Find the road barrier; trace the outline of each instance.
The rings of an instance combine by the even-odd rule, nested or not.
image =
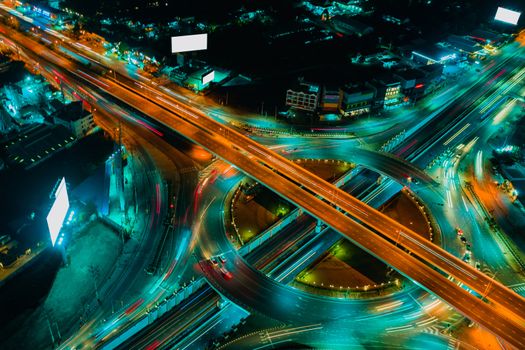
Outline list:
[[[202,277],[193,281],[189,284],[179,289],[170,296],[166,298],[151,309],[147,311],[147,313],[132,323],[116,337],[101,346],[100,349],[107,350],[114,349],[135,335],[146,327],[154,323],[158,319],[176,306],[206,284],[206,279]]]

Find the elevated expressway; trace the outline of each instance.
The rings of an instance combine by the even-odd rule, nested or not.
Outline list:
[[[417,234],[341,190],[243,135],[209,118],[193,108],[184,105],[168,96],[136,82],[142,88],[149,90],[149,96],[145,96],[144,92],[100,76],[96,78],[77,73],[78,67],[70,61],[61,58],[44,46],[34,43],[27,45],[27,38],[13,32],[9,37],[48,60],[68,71],[68,75],[74,75],[76,80],[89,83],[199,144],[242,170],[247,174],[326,223],[364,249],[390,265],[442,299],[466,316],[519,348],[525,347],[525,324],[524,320],[525,300],[510,290],[438,247],[421,238]],[[469,286],[488,300],[483,301],[455,284],[441,273],[448,274]],[[516,66],[517,59],[511,58],[507,62]],[[340,209],[351,215],[353,219],[344,214]],[[412,252],[406,252],[402,247]]]

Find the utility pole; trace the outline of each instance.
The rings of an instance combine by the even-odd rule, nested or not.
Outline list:
[[[56,328],[59,342],[60,342],[61,336],[60,330],[59,329],[58,324],[55,320],[54,324]]]
[[[55,340],[51,326],[51,324],[48,316],[46,312],[46,319],[48,326],[48,327],[52,341],[53,347],[55,343]]]
[[[118,148],[116,154],[117,159],[116,160],[116,184],[118,192],[119,199],[120,205],[120,209],[126,217],[125,205],[124,190],[124,178],[123,174],[122,155],[123,157],[122,150],[122,125],[119,119],[118,126]]]
[[[44,307],[43,310],[44,316],[45,316],[48,327],[50,334],[53,346],[54,348],[55,342],[55,338],[53,332],[51,323],[50,318],[50,312],[51,310],[46,307]]]
[[[497,275],[497,272],[495,272],[487,285],[487,286],[482,296],[482,298],[486,298],[487,297],[491,287],[495,280],[495,276]]]

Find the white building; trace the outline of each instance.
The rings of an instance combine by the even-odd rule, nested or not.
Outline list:
[[[83,109],[81,101],[76,101],[64,106],[62,109],[57,111],[53,117],[55,124],[62,125],[66,127],[74,134],[77,139],[79,139],[85,136],[96,126],[93,118],[93,114],[87,110]]]

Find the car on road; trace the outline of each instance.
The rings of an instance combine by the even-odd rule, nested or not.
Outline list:
[[[223,264],[225,264],[227,260],[226,259],[225,257],[221,255],[221,256],[218,257],[219,261]]]
[[[458,227],[456,227],[456,232],[458,236],[463,236],[464,233],[462,229]]]
[[[223,267],[221,267],[220,270],[221,275],[222,275],[225,280],[229,280],[233,278],[233,276],[231,272],[227,270]]]
[[[466,244],[467,242],[467,241],[466,237],[462,236],[461,235],[460,239],[463,244]]]
[[[213,258],[209,258],[211,259],[209,260],[211,264],[213,267],[217,267],[218,266],[218,262],[216,258],[212,257]]]
[[[471,251],[471,245],[470,244],[466,244],[466,251]]]
[[[481,270],[481,266],[480,262],[476,262],[475,267],[477,270]]]
[[[471,256],[470,258],[470,254],[465,254],[463,258],[463,261],[468,262],[470,262]]]

